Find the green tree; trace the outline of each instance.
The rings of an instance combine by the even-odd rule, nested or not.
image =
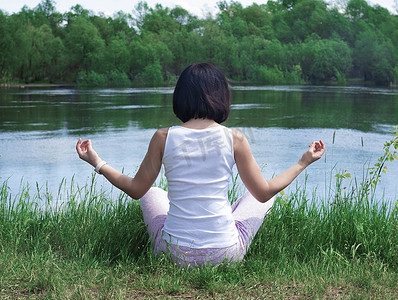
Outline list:
[[[104,71],[111,70],[116,70],[123,73],[129,73],[131,58],[129,46],[125,36],[124,32],[119,32],[118,35],[114,36],[106,47],[104,53]]]
[[[243,11],[243,7],[239,2],[231,1],[229,5],[226,1],[221,1],[217,3],[219,8],[220,12],[217,17],[217,22],[219,25],[221,30],[224,31],[226,35],[232,35],[236,37],[241,38],[247,35],[248,31],[248,25],[246,21],[242,19]]]
[[[140,9],[139,13],[140,17],[137,24],[141,32],[145,33],[146,31],[154,33],[159,33],[163,30],[171,31],[175,31],[180,28],[180,24],[174,19],[170,13],[170,9],[166,7],[165,9],[161,4],[156,4],[155,8],[149,8],[145,2],[137,5],[137,10]]]
[[[269,67],[280,66],[284,68],[286,67],[285,50],[281,43],[277,40],[271,40],[273,41],[261,39],[257,38],[253,40],[252,49],[252,56],[255,62],[259,64],[268,66]]]
[[[96,27],[101,37],[104,41],[107,46],[113,38],[114,38],[116,34],[113,27],[110,23],[110,19],[105,17],[104,15],[100,16],[98,16],[94,15],[94,16],[89,17],[89,21]]]
[[[11,34],[8,22],[9,17],[0,10],[0,81],[6,80],[10,80],[11,74],[10,65],[11,59],[10,61],[12,43],[13,43]]]
[[[179,7],[181,6],[177,6],[170,11],[170,15],[179,25],[179,29],[180,31],[184,29],[189,32],[199,27],[199,22],[197,17],[196,16],[192,16],[188,11],[183,8]]]
[[[37,16],[42,20],[39,25],[41,25],[48,24],[51,29],[53,34],[57,36],[61,34],[62,28],[61,30],[61,25],[63,21],[63,15],[60,13],[56,11],[55,5],[55,1],[51,0],[42,0],[34,10],[36,16]]]
[[[354,43],[354,35],[353,28],[351,20],[341,13],[339,11],[337,8],[332,8],[328,13],[329,26],[330,34],[329,39],[340,39],[348,43],[351,48]]]
[[[333,79],[339,79],[344,78],[345,74],[347,74],[351,67],[352,62],[350,49],[346,43],[341,41],[325,40],[311,39],[302,45],[301,54],[301,61],[300,63],[303,75],[309,80],[313,82],[326,81]]]
[[[99,66],[99,62],[103,59],[102,56],[104,48],[104,41],[101,37],[96,27],[85,17],[79,16],[70,24],[68,24],[67,33],[65,39],[65,44],[69,53],[69,67],[77,73],[82,70],[87,72],[90,70],[96,71]]]
[[[361,19],[366,21],[366,20],[370,19],[371,12],[371,8],[369,4],[364,0],[350,0],[347,4],[345,11],[347,16],[352,19]]]
[[[133,78],[140,73],[144,71],[146,65],[154,62],[155,58],[154,51],[151,47],[151,45],[143,41],[141,36],[134,37],[129,46],[131,58],[130,63],[130,67],[129,72]]]
[[[131,14],[124,13],[123,11],[119,11],[114,14],[113,18],[109,18],[108,20],[110,25],[112,26],[114,34],[116,35],[120,33],[124,34],[129,43],[133,37],[136,33],[135,29],[132,27],[133,21]]]
[[[304,41],[307,37],[315,33],[322,38],[327,38],[330,33],[328,26],[329,25],[328,18],[327,4],[321,0],[301,0],[296,2],[292,9],[285,15],[287,19],[286,22],[291,28],[291,36],[292,40]]]
[[[259,5],[253,2],[253,4],[243,9],[241,18],[246,21],[248,25],[248,35],[260,35],[266,39],[270,39],[274,38],[274,31],[272,27],[271,20],[271,15],[267,9],[267,5]],[[258,34],[256,33],[258,29]]]
[[[373,81],[379,84],[386,84],[394,80],[394,67],[396,66],[397,58],[396,51],[390,41],[383,40],[373,31],[367,31],[360,34],[355,45],[354,60],[355,67],[359,69],[364,79]]]
[[[203,55],[207,60],[212,62],[218,66],[227,73],[227,76],[235,75],[234,73],[233,67],[237,62],[239,58],[239,54],[237,44],[238,44],[238,40],[232,36],[227,34],[218,26],[216,22],[210,20],[204,24],[202,40],[204,53]]]
[[[391,40],[392,44],[393,44],[395,49],[398,49],[398,18],[394,15],[389,15],[389,16],[385,18],[384,22],[380,25],[380,29],[381,31],[387,39]]]
[[[93,13],[85,8],[79,4],[75,4],[77,5],[71,7],[71,11],[70,11],[65,14],[65,18],[68,24],[70,24],[76,19],[79,17],[82,17],[87,19],[91,16],[93,16]]]
[[[208,59],[205,55],[205,51],[202,37],[201,32],[193,31],[189,31],[184,28],[180,31],[176,32],[169,32],[163,31],[159,37],[167,46],[173,56],[172,62],[168,71],[173,74],[178,74],[188,65],[195,62],[200,61],[204,61]]]
[[[25,6],[17,14],[7,15],[0,11],[0,78],[6,80],[41,81],[67,81],[79,79],[81,84],[116,84],[129,85],[129,78],[136,84],[154,85],[173,82],[184,67],[191,63],[199,61],[211,61],[221,68],[231,80],[250,80],[263,83],[298,82],[301,75],[308,81],[319,82],[343,78],[349,74],[386,85],[396,76],[398,45],[398,19],[380,6],[371,6],[364,0],[349,0],[345,6],[331,6],[321,0],[269,0],[266,4],[243,7],[239,1],[218,1],[218,14],[200,19],[179,6],[171,8],[158,4],[151,8],[144,0],[138,3],[132,16],[120,11],[110,18],[101,13],[97,15],[77,4],[63,15],[55,11],[55,0],[42,0],[33,10]]]
[[[139,74],[136,79],[136,82],[138,82],[142,85],[151,86],[159,86],[163,85],[164,79],[163,80],[162,68],[159,62],[155,62],[150,64],[146,65],[142,73]]]
[[[33,27],[26,20],[24,13],[20,13],[11,15],[8,19],[8,30],[10,38],[9,43],[7,46],[8,52],[6,64],[7,64],[6,68],[11,75],[11,77],[17,80],[25,80],[27,76],[26,77],[25,66],[27,65],[28,55],[31,50],[31,39],[29,36],[31,32],[30,28]]]
[[[23,58],[21,67],[22,73],[22,77],[25,82],[49,80],[51,76],[54,80],[57,76],[56,72],[59,66],[62,65],[62,59],[63,45],[60,39],[53,36],[51,29],[48,25],[43,25],[39,28],[36,28],[29,24],[26,31],[26,39],[29,45],[26,49],[24,59]]]

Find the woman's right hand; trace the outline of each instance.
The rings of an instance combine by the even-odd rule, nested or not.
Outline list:
[[[318,140],[320,141],[314,141],[309,145],[309,149],[304,153],[299,162],[299,164],[301,164],[305,167],[306,167],[315,161],[321,158],[325,151],[326,150],[325,145],[322,140]]]
[[[77,152],[80,158],[85,161],[92,165],[94,167],[96,167],[101,160],[97,153],[93,148],[90,139],[86,140],[83,143],[81,138],[79,138],[76,147]]]

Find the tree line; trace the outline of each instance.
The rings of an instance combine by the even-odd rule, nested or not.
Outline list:
[[[353,78],[384,85],[398,80],[398,17],[381,6],[371,6],[364,0],[349,0],[344,6],[330,5],[321,0],[269,0],[266,4],[244,7],[237,1],[219,1],[217,14],[199,18],[178,6],[173,8],[163,7],[160,3],[151,8],[146,2],[139,2],[132,13],[120,12],[108,17],[101,13],[97,15],[77,4],[64,14],[57,12],[54,0],[44,0],[33,9],[24,6],[18,13],[9,14],[0,9],[0,82],[49,83],[76,83],[82,86],[118,86],[145,85],[156,86],[174,83],[180,72],[189,64],[200,61],[210,61],[220,68],[231,81],[265,84],[287,84],[307,82],[318,83],[334,81],[344,83]]]

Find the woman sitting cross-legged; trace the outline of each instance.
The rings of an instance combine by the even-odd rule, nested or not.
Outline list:
[[[308,149],[295,164],[281,174],[269,180],[265,180],[253,156],[247,139],[240,131],[228,128],[221,125],[228,117],[230,109],[230,94],[227,81],[222,72],[210,63],[199,63],[188,66],[181,74],[175,88],[173,98],[173,112],[182,121],[181,125],[159,129],[154,133],[142,164],[133,179],[117,171],[102,160],[93,148],[90,140],[79,140],[76,146],[79,157],[89,163],[115,186],[135,199],[140,199],[145,224],[152,239],[155,253],[163,252],[170,253],[179,265],[192,267],[208,264],[216,265],[226,261],[233,263],[242,260],[252,240],[274,202],[274,196],[288,185],[310,164],[322,157],[326,147],[322,141],[313,141]],[[231,205],[228,199],[228,188],[234,164],[236,164],[239,175],[247,190],[243,196]],[[163,163],[168,187],[168,192],[152,186],[160,171]]]

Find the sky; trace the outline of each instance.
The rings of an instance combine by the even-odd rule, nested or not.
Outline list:
[[[84,8],[93,11],[96,15],[100,12],[104,13],[107,16],[113,16],[114,12],[122,11],[126,13],[132,13],[139,0],[55,0],[57,11],[63,13],[70,10],[72,6],[79,4]],[[203,0],[146,0],[149,6],[153,7],[158,3],[162,4],[165,7],[173,8],[178,5],[184,8],[192,14],[201,18],[205,16],[210,12],[213,16],[217,10],[217,1]],[[38,0],[0,0],[0,9],[10,14],[19,12],[24,5],[27,5],[30,9],[35,7],[42,1]],[[377,4],[388,9],[391,12],[396,13],[397,9],[395,9],[394,0],[367,0],[370,5]],[[250,6],[253,2],[259,4],[266,4],[268,0],[236,0],[244,7]],[[345,0],[337,0],[337,2],[342,2]],[[227,0],[228,4],[231,1]]]

